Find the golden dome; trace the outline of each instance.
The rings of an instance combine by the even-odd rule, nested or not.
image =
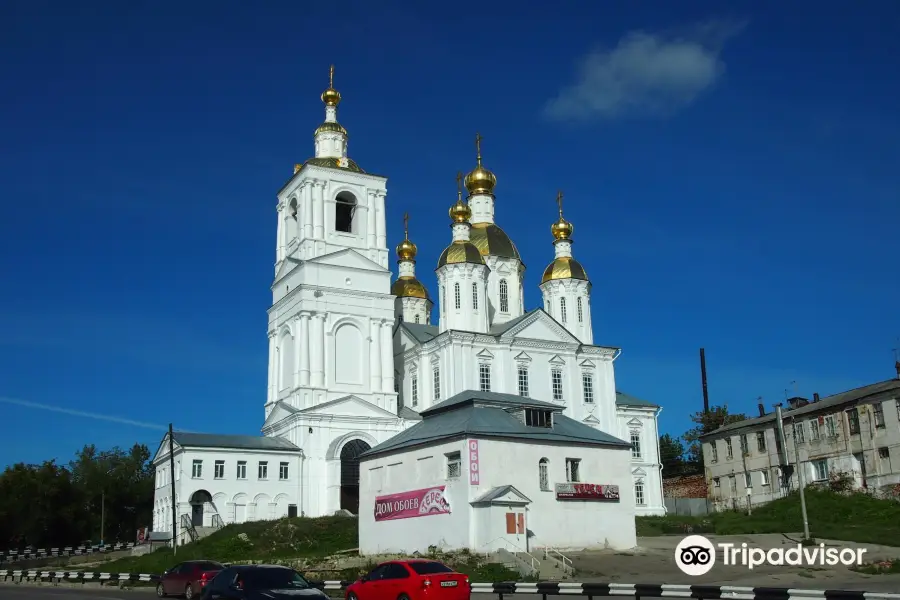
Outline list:
[[[404,213],[404,239],[396,248],[396,252],[400,261],[414,261],[417,254],[417,246],[409,240],[408,229],[409,213]]]
[[[397,297],[424,298],[422,299],[430,300],[427,290],[423,284],[413,277],[401,277],[394,282],[391,288],[391,294]]]
[[[475,245],[467,241],[454,241],[441,253],[438,263],[437,268],[450,264],[460,264],[464,263],[484,265],[484,260],[481,253]]]
[[[557,241],[564,240],[571,240],[571,237],[574,231],[574,225],[564,219],[562,205],[563,195],[562,191],[558,191],[556,201],[558,205],[559,215],[559,219],[551,227],[551,232],[553,236]]]
[[[340,159],[328,157],[310,158],[302,164],[301,169],[307,165],[312,165],[322,167],[340,169],[365,174],[365,172],[353,159],[347,158],[346,164],[342,165]],[[295,175],[298,170],[295,164]]]
[[[329,87],[322,93],[321,98],[327,107],[328,106],[337,107],[341,100],[341,94],[333,87],[334,65],[331,65],[330,70],[330,74]]]
[[[488,255],[516,259],[521,261],[521,257],[515,245],[504,231],[498,226],[492,223],[474,223],[470,230],[470,240],[480,251],[482,255],[487,256]]]
[[[480,134],[476,134],[477,165],[475,169],[466,175],[464,183],[469,193],[470,197],[474,195],[493,195],[496,182],[496,176],[490,171],[483,167],[480,144],[482,139]]]
[[[552,280],[573,279],[589,281],[587,274],[583,267],[577,261],[570,257],[558,257],[544,271],[541,283],[542,284]]]
[[[449,209],[449,215],[452,221],[456,223],[461,223],[468,222],[471,217],[471,208],[465,204],[462,199],[462,195],[461,186],[462,176],[461,172],[458,172],[456,177],[458,192],[457,202]]]
[[[314,135],[318,135],[319,133],[330,132],[339,133],[348,136],[348,134],[346,130],[343,126],[336,122],[324,122],[315,130]]]

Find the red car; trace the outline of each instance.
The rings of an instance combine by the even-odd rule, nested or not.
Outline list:
[[[349,586],[346,591],[346,600],[470,600],[471,590],[468,576],[464,575],[437,561],[420,559],[409,559],[385,562],[379,565],[368,574]]]
[[[187,561],[176,565],[164,573],[161,577],[156,588],[156,593],[159,598],[170,596],[182,596],[189,600],[200,595],[205,587],[225,566],[217,562],[197,560],[198,561]]]

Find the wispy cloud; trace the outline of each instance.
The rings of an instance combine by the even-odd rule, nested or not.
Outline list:
[[[54,412],[79,417],[110,422],[144,428],[165,431],[169,427],[159,424],[139,421],[126,418],[50,405],[12,398],[0,397],[0,402],[38,410]]]
[[[710,20],[682,30],[659,33],[633,31],[622,37],[615,48],[598,48],[582,59],[575,82],[565,87],[545,106],[545,116],[555,120],[574,120],[609,119],[627,116],[666,116],[690,104],[705,91],[712,87],[725,71],[725,65],[720,56],[724,43],[742,30],[747,23],[728,20]]]

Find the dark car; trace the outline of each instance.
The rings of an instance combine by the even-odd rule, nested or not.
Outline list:
[[[195,560],[177,564],[162,575],[156,589],[157,596],[161,598],[168,596],[183,596],[188,600],[190,600],[201,593],[207,585],[225,566],[218,562],[202,560]]]
[[[385,562],[379,565],[368,574],[346,588],[345,600],[471,600],[471,588],[468,576],[457,572],[441,562],[422,559],[408,559]]]
[[[311,585],[302,575],[289,567],[264,565],[242,565],[228,567],[219,573],[205,589],[202,600],[295,600],[299,597],[304,597],[308,600],[323,600],[329,598],[323,591]]]

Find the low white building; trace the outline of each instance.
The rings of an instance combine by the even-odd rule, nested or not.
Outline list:
[[[489,552],[501,549],[518,552],[539,548],[574,549],[605,547],[624,550],[636,546],[634,489],[632,483],[631,444],[564,415],[562,406],[509,394],[465,391],[420,413],[424,420],[360,456],[359,548],[361,554],[428,552],[429,547]]]
[[[284,438],[175,432],[173,442],[174,476],[177,526],[180,541],[190,526],[199,529],[254,520],[265,520],[298,515],[302,473],[302,450]],[[169,458],[169,435],[166,433],[152,462],[156,477],[153,516],[153,531],[172,531],[172,465]]]

